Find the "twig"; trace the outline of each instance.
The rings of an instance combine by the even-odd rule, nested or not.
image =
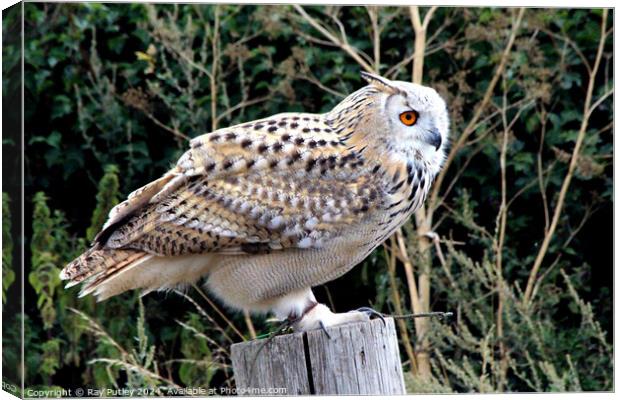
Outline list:
[[[233,339],[229,336],[223,328],[203,309],[192,297],[185,293],[175,289],[173,292],[183,297],[191,303],[196,308],[200,315],[204,317],[210,322],[214,324],[216,328],[230,343],[234,343]]]
[[[503,336],[503,325],[504,321],[503,316],[504,298],[502,289],[503,283],[503,270],[502,272],[503,250],[507,219],[507,199],[506,159],[509,131],[512,125],[518,117],[519,113],[517,114],[509,126],[507,119],[507,91],[505,77],[504,79],[501,114],[503,127],[502,143],[500,153],[500,182],[501,202],[496,220],[497,230],[496,238],[493,239],[496,255],[496,270],[498,299],[496,321],[496,329],[499,342],[500,368],[500,376],[498,384],[498,391],[502,392],[506,378],[507,364],[507,353],[505,347]]]
[[[217,112],[217,80],[218,67],[220,63],[219,46],[219,15],[220,8],[216,3],[214,10],[215,15],[212,42],[212,56],[213,58],[211,68],[211,73],[209,76],[210,81],[211,109],[212,131],[217,130],[218,123]]]
[[[510,208],[511,204],[521,195],[529,189],[535,185],[536,185],[538,178],[535,178],[529,182],[516,192],[510,199],[507,204],[508,208]],[[557,162],[557,160],[555,160],[543,171],[543,175],[550,175],[553,169]]]
[[[269,100],[273,96],[270,94],[265,96],[249,100],[243,101],[231,107],[216,117],[216,125],[224,118],[226,118],[239,109],[262,102]]]
[[[388,251],[387,247],[384,242],[384,248],[386,251],[386,257],[388,260],[388,274],[390,282],[391,292],[394,305],[398,314],[403,314],[402,307],[402,303],[396,281],[396,257],[397,251],[393,249]],[[411,342],[406,324],[404,320],[396,320],[400,330],[404,347],[411,364],[411,372],[415,375],[417,375],[418,371],[416,358]],[[391,241],[394,240],[392,236]]]
[[[336,97],[341,98],[345,98],[346,96],[345,94],[330,88],[321,83],[318,79],[311,74],[309,71],[307,75],[300,74],[296,76],[300,79],[305,80],[315,85],[321,89],[331,94]]]
[[[409,290],[409,295],[411,304],[411,308],[414,312],[419,313],[423,313],[422,309],[413,270],[413,265],[408,255],[403,236],[402,231],[398,230],[396,234],[396,240],[397,244],[400,254],[401,259],[405,261],[403,262],[408,286]]]
[[[602,96],[593,103],[588,112],[587,117],[589,119],[593,111],[605,100],[614,92],[614,91],[613,87],[612,89],[603,94]]]
[[[248,311],[244,310],[243,313],[245,322],[247,327],[250,334],[251,339],[256,339],[257,335],[249,313]]]
[[[578,47],[574,41],[567,37],[553,32],[549,30],[544,28],[540,28],[540,32],[541,31],[554,38],[564,41],[564,43],[570,46],[575,52],[582,61],[583,65],[587,68],[589,74],[592,72],[591,67],[588,62],[587,59],[583,53]]]
[[[191,140],[190,139],[190,137],[182,133],[178,130],[174,128],[169,127],[163,123],[159,120],[152,114],[146,110],[142,109],[143,113],[153,122],[160,127],[170,132],[177,137],[187,141]]]
[[[295,34],[309,41],[309,42],[325,46],[332,47],[339,47],[338,45],[330,41],[320,39],[310,35],[299,29],[293,28],[293,30]]]
[[[428,250],[430,247],[429,240],[423,235],[430,230],[425,207],[422,207],[415,212],[415,217],[418,236],[421,236],[418,241],[418,249],[420,256],[420,269],[416,288],[411,263],[404,263],[409,287],[416,289],[415,298],[410,299],[416,306],[411,308],[417,314],[428,312],[430,308],[430,277],[429,272],[431,263]],[[412,79],[414,83],[421,84],[426,43],[426,32],[432,16],[437,8],[436,6],[430,8],[421,22],[418,6],[410,7],[410,17],[415,33]],[[428,321],[423,319],[415,319],[415,326],[418,345],[421,350],[417,354],[418,370],[420,375],[427,378],[431,376],[431,366],[428,351],[428,332],[429,328]],[[407,252],[404,243],[402,230],[398,229],[396,233],[397,242],[403,256],[407,258]],[[415,294],[410,292],[411,296]]]
[[[193,282],[192,286],[200,295],[216,312],[227,324],[244,342],[246,339],[245,337],[235,326],[208,296]]]
[[[87,362],[87,364],[104,363],[108,365],[120,367],[128,371],[133,371],[138,373],[143,376],[146,376],[152,379],[157,380],[164,382],[170,386],[168,387],[180,388],[180,386],[176,384],[172,381],[141,366],[136,364],[117,359],[103,358],[96,358]]]
[[[374,58],[374,68],[377,73],[380,69],[380,38],[381,30],[378,24],[378,16],[377,7],[371,6],[366,6],[367,13],[368,13],[371,24],[372,30],[373,54]]]
[[[424,17],[423,21],[421,21],[418,6],[410,6],[410,18],[415,32],[416,38],[414,45],[414,57],[412,69],[412,79],[414,83],[422,83],[422,76],[424,59],[426,44],[426,34],[428,26],[433,15],[437,9],[437,6],[431,7]]]
[[[385,317],[390,317],[396,320],[403,319],[427,318],[436,317],[442,319],[446,319],[451,318],[454,314],[451,312],[430,312],[426,313],[414,314],[416,313],[396,315],[392,314],[381,314]]]
[[[175,319],[175,322],[185,329],[193,333],[194,337],[200,338],[204,340],[208,343],[216,347],[224,354],[230,357],[230,353],[216,341],[205,334],[199,331],[194,327],[182,321]],[[213,320],[210,318],[207,319],[211,322]]]
[[[541,124],[541,130],[539,147],[537,155],[537,171],[539,187],[540,194],[542,199],[545,222],[544,234],[547,234],[549,227],[549,210],[545,187],[543,177],[542,154],[544,146],[544,141],[546,134],[546,126],[548,117],[543,108],[543,115],[540,116]]]
[[[546,254],[551,240],[555,232],[569,187],[575,170],[581,149],[589,123],[589,118],[592,112],[591,103],[595,80],[602,56],[604,48],[606,36],[606,27],[608,10],[604,8],[601,23],[601,34],[596,57],[594,64],[590,69],[589,79],[584,106],[582,122],[572,154],[568,170],[562,184],[554,211],[552,221],[548,231],[544,238],[530,272],[526,288],[523,299],[526,306],[530,304],[531,299],[538,272]]]
[[[447,157],[443,167],[439,173],[433,186],[433,189],[428,201],[429,207],[432,210],[435,206],[440,189],[447,172],[457,153],[467,139],[475,130],[473,129],[476,125],[490,101],[496,85],[502,75],[507,63],[511,51],[517,36],[525,10],[524,8],[520,8],[517,18],[512,27],[511,33],[499,63],[489,84],[483,98],[476,108],[472,118],[452,147]],[[426,217],[432,220],[432,212]]]
[[[340,23],[341,34],[343,34],[343,40],[340,40],[313,18],[307,14],[305,10],[299,5],[292,5],[295,9],[308,23],[326,37],[326,38],[339,47],[350,56],[366,71],[372,73],[376,72],[371,65],[362,58],[356,49],[350,46],[346,40],[346,36],[343,32],[342,26]]]
[[[562,245],[562,248],[567,248],[572,241],[581,230],[585,224],[589,219],[598,209],[593,210],[593,206],[588,206],[578,226],[573,230],[571,232],[569,236]],[[537,281],[533,290],[532,298],[536,295],[546,276],[556,267],[560,260],[563,254],[560,252],[552,263],[540,276]]]
[[[178,363],[182,363],[200,365],[204,365],[208,367],[212,367],[212,366],[216,367],[220,369],[232,369],[231,365],[215,361],[214,361],[187,359],[177,358],[179,359],[172,359],[165,361],[160,364],[164,365]]]

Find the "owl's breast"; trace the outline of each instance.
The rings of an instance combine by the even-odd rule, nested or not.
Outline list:
[[[425,200],[433,180],[434,176],[427,168],[417,166],[413,163],[409,163],[400,170],[387,174],[387,182],[385,186],[385,199],[382,206],[377,209],[369,218],[361,223],[360,230],[365,232],[366,236],[359,244],[360,251],[369,253],[386,240],[401,226],[410,218],[413,213],[421,207]]]

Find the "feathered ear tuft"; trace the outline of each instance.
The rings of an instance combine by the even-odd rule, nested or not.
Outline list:
[[[372,74],[361,70],[361,77],[365,80],[370,84],[378,88],[383,91],[391,93],[395,93],[399,90],[393,86],[389,80],[378,75]]]

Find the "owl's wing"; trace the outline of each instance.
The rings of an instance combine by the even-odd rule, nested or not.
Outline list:
[[[157,255],[178,255],[190,253],[216,252],[230,254],[257,253],[294,247],[303,248],[320,247],[325,240],[339,234],[342,228],[362,219],[378,205],[382,197],[375,187],[372,174],[359,174],[364,162],[363,157],[347,147],[319,116],[310,114],[282,114],[268,119],[216,131],[191,140],[191,149],[182,156],[176,167],[163,177],[138,190],[112,211],[109,220],[96,240],[107,249],[134,249]]]
[[[342,234],[344,228],[364,219],[384,201],[384,195],[376,186],[376,175],[380,165],[371,165],[336,131],[323,121],[322,116],[310,114],[282,114],[271,118],[220,130],[198,137],[191,141],[191,148],[181,157],[176,166],[162,177],[137,190],[112,210],[101,232],[96,236],[92,247],[65,267],[59,276],[73,285],[88,280],[82,294],[91,292],[102,282],[154,256],[177,255],[196,253],[250,254],[272,251],[284,251],[288,248],[320,248],[326,240]]]
[[[195,178],[171,194],[163,201],[152,206],[120,227],[109,237],[106,246],[114,249],[132,248],[159,255],[175,255],[212,252],[232,254],[271,252],[293,247],[302,248],[320,248],[325,241],[340,234],[343,227],[348,226],[360,219],[376,205],[378,197],[376,189],[360,180],[353,183],[320,181],[299,176],[295,178],[284,173],[275,173],[268,176],[260,174],[250,174],[214,180],[203,177]]]

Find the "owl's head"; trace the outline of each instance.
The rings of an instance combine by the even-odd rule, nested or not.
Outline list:
[[[365,88],[372,98],[372,102],[369,107],[372,114],[369,121],[374,131],[367,133],[380,140],[384,141],[391,155],[411,159],[422,160],[437,172],[443,163],[449,140],[449,119],[445,102],[435,90],[429,87],[402,81],[392,81],[376,75],[362,72],[362,77],[370,84]]]

